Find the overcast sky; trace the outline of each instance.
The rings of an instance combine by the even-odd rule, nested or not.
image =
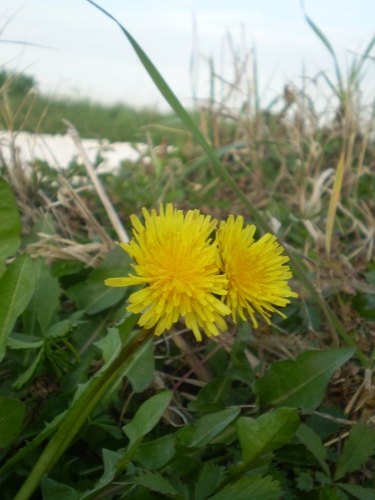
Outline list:
[[[101,5],[119,19],[136,39],[153,61],[177,95],[188,106],[195,92],[199,98],[207,98],[209,91],[209,78],[207,58],[213,57],[217,71],[221,76],[230,78],[231,67],[227,39],[230,32],[236,50],[243,55],[256,45],[261,92],[266,96],[279,91],[285,81],[300,83],[303,64],[307,75],[314,76],[321,70],[329,70],[332,66],[328,52],[305,22],[300,0],[102,0]],[[163,101],[120,30],[101,13],[84,0],[0,0],[0,67],[25,72],[34,76],[44,91],[85,96],[105,102],[120,101],[137,106],[148,105],[164,107]],[[332,42],[343,66],[349,61],[351,52],[360,52],[373,36],[375,25],[375,0],[305,0],[305,7],[308,14]],[[10,43],[16,41],[42,45],[40,48]]]

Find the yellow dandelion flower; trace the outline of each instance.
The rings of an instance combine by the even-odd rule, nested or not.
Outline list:
[[[276,309],[276,307],[283,307],[290,303],[289,297],[298,297],[290,288],[287,281],[292,275],[289,265],[285,265],[289,260],[288,256],[282,255],[284,250],[279,244],[275,236],[267,233],[257,241],[254,241],[254,234],[256,229],[254,225],[244,225],[243,217],[237,217],[229,216],[226,222],[221,222],[217,235],[218,246],[221,259],[221,268],[228,279],[228,294],[224,297],[224,301],[232,311],[232,318],[235,323],[238,315],[244,320],[250,317],[255,328],[259,325],[254,315],[257,311],[269,324],[271,314],[275,312],[284,317],[286,316]]]
[[[209,336],[218,336],[221,330],[225,330],[227,326],[223,316],[230,314],[230,310],[218,296],[226,295],[227,278],[220,271],[218,265],[219,260],[216,242],[209,239],[217,224],[210,216],[204,216],[197,210],[189,210],[185,214],[168,203],[165,209],[160,205],[160,211],[143,209],[144,223],[136,216],[131,217],[134,238],[129,243],[120,245],[135,261],[134,274],[121,278],[113,278],[105,280],[105,285],[118,287],[133,285],[146,285],[142,289],[130,294],[128,310],[134,313],[142,313],[138,324],[148,329],[155,328],[154,335],[159,335],[169,328],[183,316],[187,325],[193,332],[198,341],[202,340],[201,329]]]

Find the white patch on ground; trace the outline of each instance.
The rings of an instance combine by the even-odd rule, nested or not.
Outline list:
[[[13,133],[6,131],[0,131],[0,154],[6,164],[11,166],[14,162],[14,156],[11,149],[15,147],[17,159],[23,167],[30,168],[35,160],[41,160],[46,162],[54,169],[67,169],[72,161],[79,161],[77,150],[70,136],[66,135],[34,134],[26,132]],[[97,168],[98,173],[114,172],[118,170],[121,162],[125,161],[136,162],[147,153],[148,147],[145,143],[134,144],[117,142],[111,143],[107,140],[87,139],[82,139],[82,144],[90,161],[94,164],[99,154],[103,160]]]

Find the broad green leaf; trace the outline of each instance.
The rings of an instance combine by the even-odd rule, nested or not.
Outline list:
[[[74,261],[62,260],[58,260],[52,264],[52,269],[53,275],[59,279],[68,277],[72,275],[77,274],[86,270],[85,264],[83,262],[75,260]]]
[[[130,257],[120,246],[116,246],[116,247],[109,251],[104,259],[99,266],[90,273],[90,279],[98,282],[103,281],[107,278],[112,278],[122,276],[126,276],[131,268],[132,259]]]
[[[16,399],[0,397],[0,448],[7,448],[18,436],[22,429],[24,419],[26,411],[26,407],[24,403]]]
[[[329,468],[326,462],[327,453],[327,449],[322,443],[320,437],[309,427],[305,424],[301,424],[296,433],[297,438],[304,444],[309,451],[313,454],[320,464],[324,472],[328,475],[330,474]]]
[[[356,471],[367,462],[375,450],[375,429],[362,423],[357,423],[352,429],[348,438],[345,443],[341,456],[339,458],[336,471],[334,477],[335,480],[341,479],[345,474]]]
[[[170,481],[157,472],[146,471],[135,479],[135,483],[148,489],[155,492],[159,493],[163,495],[176,495],[177,492]]]
[[[136,452],[134,457],[144,468],[151,469],[158,469],[168,463],[175,454],[175,437],[172,433],[154,440],[144,443],[142,443]]]
[[[338,486],[346,492],[348,493],[355,498],[359,499],[360,500],[375,500],[375,492],[374,488],[367,488],[362,486],[351,484],[345,483],[337,483],[337,487]]]
[[[69,288],[66,293],[76,304],[78,308],[83,310],[88,314],[96,314],[113,306],[123,299],[128,292],[128,287],[118,288],[114,288],[104,285],[104,280],[111,277],[126,276],[130,269],[130,258],[119,246],[108,253],[105,259],[98,268],[92,271],[84,282],[81,282]]]
[[[123,427],[123,430],[129,439],[132,444],[144,436],[154,428],[156,424],[157,424],[167,408],[172,398],[172,393],[169,391],[164,391],[153,396],[140,406],[131,422]]]
[[[8,337],[7,343],[7,347],[14,349],[35,349],[41,347],[44,343],[43,339],[41,339],[35,336],[29,336],[29,335],[13,333],[12,335]]]
[[[304,412],[310,412],[316,409],[324,398],[325,390],[329,380],[335,371],[352,357],[356,348],[343,348],[323,351],[316,350],[303,353],[294,361],[281,361],[273,363],[267,373],[260,379],[255,384],[259,404],[261,407],[274,406],[300,407]]]
[[[132,387],[135,392],[141,392],[148,388],[151,383],[153,377],[155,365],[155,361],[153,353],[153,343],[149,343],[147,348],[142,354],[142,355],[128,372],[127,376],[130,382]]]
[[[241,446],[244,463],[249,464],[262,454],[270,452],[277,449],[290,442],[294,435],[299,425],[299,418],[297,410],[293,408],[280,408],[272,412],[269,412],[260,416],[256,419],[248,417],[240,417],[236,423],[238,435]]]
[[[70,486],[65,484],[63,484],[49,478],[44,478],[41,485],[42,487],[42,500],[79,500],[80,496],[79,493]]]
[[[67,296],[74,301],[78,309],[82,309],[88,314],[96,314],[115,305],[124,298],[127,290],[126,288],[112,288],[105,286],[102,280],[99,282],[88,278],[86,281],[78,283],[66,291]]]
[[[199,474],[198,480],[196,481],[194,493],[194,500],[204,500],[210,496],[218,487],[224,476],[225,468],[210,462],[203,463],[203,465]]]
[[[10,256],[15,254],[19,248],[20,242],[21,224],[19,210],[13,193],[9,185],[4,179],[0,178],[0,271],[3,266],[5,259]]]
[[[272,500],[281,498],[283,493],[280,487],[279,482],[274,480],[271,476],[262,477],[258,476],[254,476],[252,477],[244,477],[235,483],[225,487],[217,494],[210,497],[210,500],[243,500],[247,499],[256,500]]]
[[[201,447],[205,446],[214,438],[219,434],[238,416],[240,409],[238,408],[231,408],[218,412],[209,414],[202,417],[193,425],[183,428],[177,434],[179,442],[183,445],[189,447]]]
[[[25,331],[31,335],[35,334],[37,326],[39,326],[40,332],[44,335],[59,307],[59,301],[60,291],[58,279],[51,274],[50,267],[46,265],[42,258],[38,258],[35,262],[35,291],[33,297],[24,313],[23,319],[25,327]]]
[[[29,256],[24,255],[17,258],[0,278],[0,362],[5,354],[5,348],[8,336],[11,332],[18,317],[26,308],[31,298],[34,291],[35,282],[34,263]]]

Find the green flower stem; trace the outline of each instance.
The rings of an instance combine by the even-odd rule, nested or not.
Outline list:
[[[141,346],[146,346],[146,342],[153,334],[151,330],[143,330],[133,340],[125,345],[117,356],[84,390],[78,399],[74,402],[67,412],[56,432],[45,448],[42,454],[16,496],[14,500],[28,500],[31,496],[38,486],[42,478],[56,463],[75,438],[86,420],[92,411],[109,388],[124,375],[131,365],[126,366],[130,358]]]

